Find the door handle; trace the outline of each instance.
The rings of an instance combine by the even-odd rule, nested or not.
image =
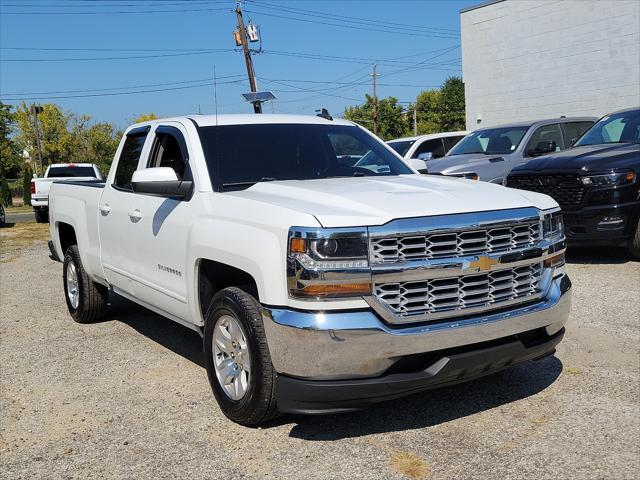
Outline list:
[[[129,217],[132,222],[136,223],[140,220],[141,220],[143,216],[139,209],[134,209],[136,210],[133,210],[128,213]]]
[[[110,213],[111,209],[111,207],[107,204],[100,206],[100,211],[102,215],[102,216],[106,216]]]

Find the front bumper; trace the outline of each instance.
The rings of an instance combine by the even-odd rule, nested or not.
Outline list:
[[[579,210],[563,210],[563,215],[565,223],[565,231],[568,243],[574,244],[613,244],[624,243],[634,236],[640,215],[640,202],[629,202],[629,203],[609,205],[584,207]]]
[[[263,319],[272,361],[275,369],[279,374],[311,380],[338,380],[381,376],[402,358],[411,355],[432,352],[494,340],[542,328],[550,335],[557,333],[567,321],[571,304],[571,281],[564,275],[553,279],[546,297],[525,305],[498,311],[425,324],[391,327],[371,310],[332,312],[318,312],[263,308]]]

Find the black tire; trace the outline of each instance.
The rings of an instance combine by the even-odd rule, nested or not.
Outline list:
[[[83,268],[77,245],[73,245],[67,249],[63,263],[63,287],[64,295],[70,315],[77,323],[90,323],[99,320],[105,316],[108,302],[108,289],[104,286],[93,282],[88,276]],[[77,278],[78,298],[78,304],[74,307],[71,302],[68,293],[68,284],[67,273],[72,263],[75,268]]]
[[[36,210],[34,211],[35,215],[35,218],[37,223],[48,223],[49,219],[48,210]]]
[[[216,294],[212,300],[205,317],[204,339],[203,337],[206,369],[213,393],[223,413],[230,419],[240,424],[248,426],[261,424],[278,416],[275,397],[275,372],[272,365],[263,324],[260,305],[255,298],[240,288],[231,287],[222,290]],[[213,344],[214,329],[223,315],[229,315],[238,320],[246,339],[251,366],[246,392],[239,400],[232,399],[224,390],[216,375]]]
[[[640,221],[639,219],[634,236],[631,240],[629,244],[629,249],[632,257],[637,260],[640,260]]]

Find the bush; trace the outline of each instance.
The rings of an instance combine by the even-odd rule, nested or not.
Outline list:
[[[24,205],[30,205],[31,197],[31,192],[30,188],[32,176],[32,171],[28,167],[24,172],[22,182],[22,196]]]
[[[3,206],[7,207],[12,205],[12,198],[10,189],[6,178],[2,177],[0,180],[0,202]]]

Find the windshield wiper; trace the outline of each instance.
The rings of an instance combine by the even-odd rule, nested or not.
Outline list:
[[[223,188],[234,187],[251,186],[257,183],[264,182],[276,181],[277,179],[273,177],[263,177],[259,180],[251,181],[237,182],[223,183],[222,186]]]

